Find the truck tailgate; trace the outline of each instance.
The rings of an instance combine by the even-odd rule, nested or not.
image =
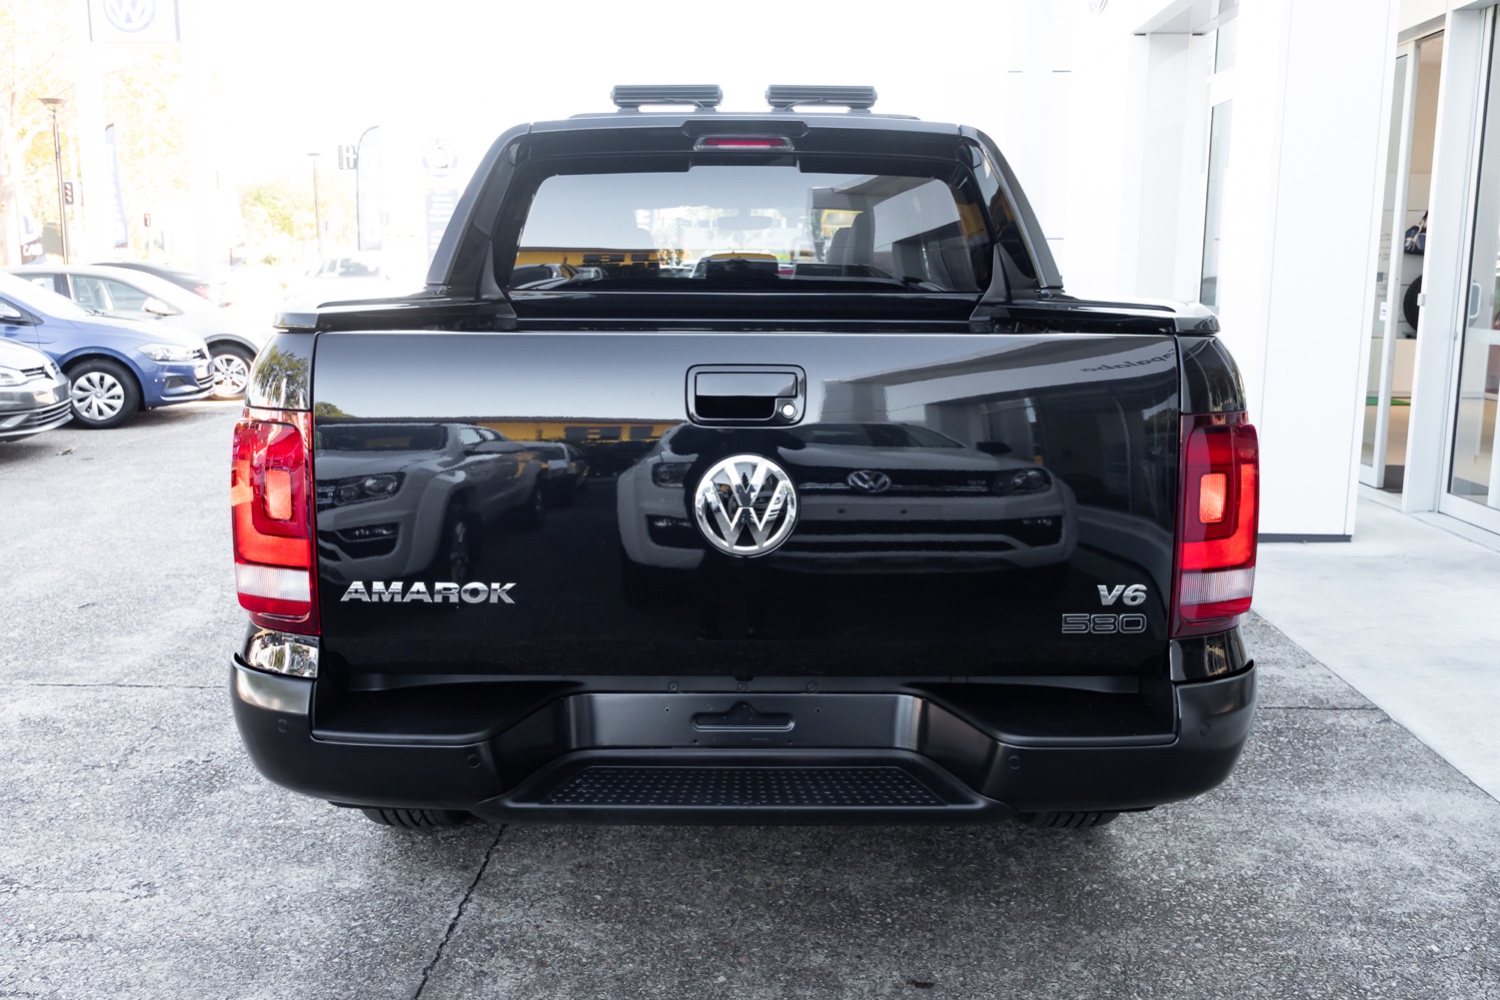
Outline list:
[[[334,332],[317,336],[314,396],[318,592],[325,660],[349,675],[661,676],[965,678],[1069,675],[1125,678],[1158,671],[1166,656],[1178,467],[1179,381],[1176,340],[1169,336],[1080,334],[580,332]],[[736,490],[767,469],[789,481],[795,516],[765,555],[722,552],[697,519],[693,496],[713,466],[728,460]],[[762,527],[774,535],[786,519],[784,510]]]

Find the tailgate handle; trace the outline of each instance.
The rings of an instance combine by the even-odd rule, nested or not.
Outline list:
[[[689,368],[687,375],[687,401],[690,418],[698,424],[761,424],[784,425],[796,423],[802,417],[805,400],[806,375],[801,368],[796,366],[706,365]]]
[[[698,713],[691,718],[695,730],[704,731],[735,730],[788,732],[794,728],[795,723],[792,715],[788,713],[761,713],[745,702],[739,702],[726,713]]]

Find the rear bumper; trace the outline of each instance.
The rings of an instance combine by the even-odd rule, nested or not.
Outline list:
[[[386,728],[314,725],[314,681],[257,672],[235,659],[231,687],[236,722],[253,763],[271,781],[301,793],[348,805],[462,809],[495,821],[643,823],[803,823],[982,822],[1030,812],[1139,810],[1200,795],[1228,778],[1248,737],[1254,713],[1256,682],[1253,666],[1229,678],[1170,685],[1171,725],[1167,731],[1122,727],[1097,735],[996,730],[964,710],[962,685],[935,693],[700,694],[567,692],[554,685],[514,684],[503,719],[485,732],[407,733],[387,710],[370,714]]]

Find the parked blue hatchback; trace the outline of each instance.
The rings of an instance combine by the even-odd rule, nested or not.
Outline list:
[[[68,299],[15,276],[0,273],[0,338],[32,347],[51,357],[72,380],[71,396],[74,420],[86,427],[105,429],[121,425],[141,409],[202,399],[212,394],[214,383],[207,346],[200,337],[156,323],[142,324],[93,315]]]

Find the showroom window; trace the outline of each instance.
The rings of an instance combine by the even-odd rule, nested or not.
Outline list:
[[[1213,74],[1208,83],[1211,103],[1207,167],[1207,187],[1199,300],[1216,311],[1219,305],[1218,282],[1224,184],[1229,151],[1232,104],[1229,82],[1236,56],[1238,0],[1220,0],[1216,20]]]
[[[1463,320],[1452,428],[1452,450],[1447,492],[1455,497],[1491,508],[1500,508],[1500,465],[1494,458],[1498,398],[1500,394],[1500,276],[1500,134],[1500,66],[1495,61],[1500,51],[1492,52],[1468,279],[1467,310]]]

